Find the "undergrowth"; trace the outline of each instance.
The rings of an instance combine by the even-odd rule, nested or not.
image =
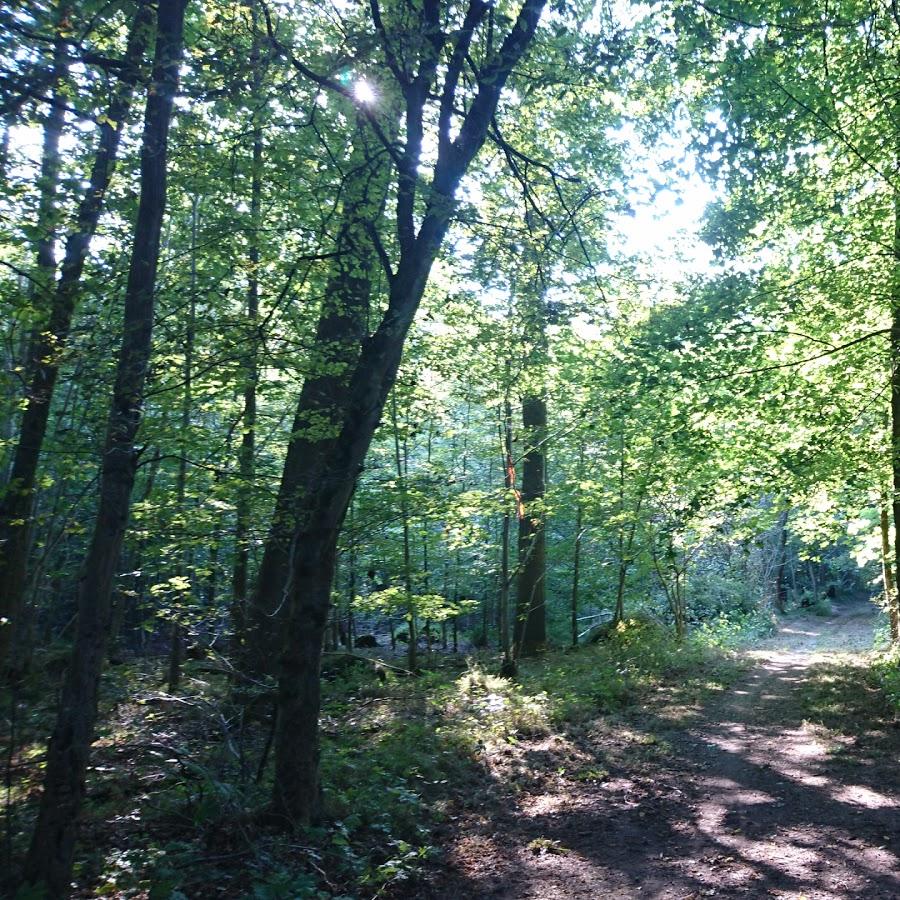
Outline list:
[[[900,711],[900,648],[895,647],[879,654],[875,659],[873,666],[873,671],[887,700],[896,710]]]
[[[747,612],[733,611],[729,613],[720,613],[716,618],[699,623],[694,633],[694,640],[703,645],[723,649],[735,649],[773,633],[777,622],[772,613],[764,609],[755,609]]]
[[[605,641],[573,651],[555,651],[522,663],[516,681],[494,675],[496,658],[469,660],[464,669],[444,667],[412,679],[390,674],[385,684],[375,683],[369,666],[324,685],[322,756],[325,820],[321,826],[288,836],[267,830],[252,814],[267,801],[270,776],[254,777],[270,729],[266,714],[252,720],[232,702],[227,681],[208,675],[189,678],[179,699],[160,693],[144,672],[119,672],[108,686],[104,725],[95,752],[78,872],[83,896],[145,897],[154,900],[220,896],[277,900],[281,898],[390,897],[416,890],[408,886],[437,851],[436,831],[449,825],[467,797],[484,790],[486,761],[496,749],[557,732],[565,726],[626,709],[664,684],[695,691],[722,688],[736,667],[721,650],[750,629],[722,623],[680,643],[666,630],[652,622],[628,621],[611,631]],[[33,808],[38,767],[13,814],[24,835]],[[22,748],[34,756],[35,743]]]

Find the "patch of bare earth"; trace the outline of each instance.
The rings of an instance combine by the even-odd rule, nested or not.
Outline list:
[[[900,728],[867,674],[866,653],[872,642],[874,611],[868,604],[840,607],[831,618],[802,617],[787,621],[776,635],[747,652],[752,665],[729,690],[700,707],[679,706],[664,697],[614,721],[608,717],[511,751],[492,762],[494,786],[466,797],[445,832],[446,862],[430,883],[417,887],[418,898],[639,898],[766,897],[823,900],[900,897]]]

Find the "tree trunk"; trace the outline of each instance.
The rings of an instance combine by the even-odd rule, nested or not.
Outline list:
[[[252,500],[255,475],[258,363],[259,274],[262,209],[263,135],[258,109],[262,102],[262,70],[260,64],[261,36],[259,32],[257,2],[253,0],[251,11],[253,42],[251,52],[253,111],[250,205],[250,228],[248,258],[248,283],[246,304],[247,350],[242,362],[244,407],[238,463],[239,479],[235,513],[235,554],[232,582],[232,621],[236,656],[240,656],[246,639],[246,610],[249,567],[249,539]]]
[[[313,363],[331,357],[351,374],[347,377],[314,375],[305,382],[295,422],[300,437],[291,442],[281,484],[290,528],[285,535],[283,519],[274,534],[280,553],[290,553],[286,619],[280,664],[273,800],[275,810],[291,824],[304,824],[319,818],[320,808],[318,715],[320,707],[319,669],[339,532],[353,489],[398,371],[405,339],[422,298],[432,266],[449,228],[459,183],[483,143],[507,77],[533,38],[544,0],[526,0],[504,40],[484,66],[475,95],[453,136],[450,125],[455,90],[474,29],[488,11],[485,4],[471,4],[471,29],[458,31],[442,92],[437,157],[416,228],[416,192],[424,129],[424,114],[438,66],[438,56],[424,52],[418,77],[404,84],[406,144],[397,164],[397,266],[390,269],[387,308],[375,331],[366,338],[360,310],[347,317],[360,292],[351,285],[349,295],[330,298],[321,316],[313,351]],[[428,18],[440,5],[424,5],[422,25],[431,43],[444,41],[439,22]],[[372,241],[378,219],[361,220],[353,213],[345,222],[356,223],[353,232]],[[280,585],[261,576],[256,603],[262,610],[277,597],[265,593]],[[387,254],[381,239],[375,242],[379,257]]]
[[[891,642],[895,644],[900,640],[900,615],[899,615],[891,555],[889,514],[887,498],[883,497],[880,509],[880,522],[882,569],[885,605],[889,615]]]
[[[21,645],[25,640],[25,598],[27,579],[27,564],[33,529],[34,494],[38,453],[33,451],[30,419],[27,406],[20,427],[20,436],[9,481],[0,500],[0,673],[13,679],[20,675],[26,653]],[[46,314],[50,307],[56,268],[55,247],[59,210],[60,139],[65,126],[65,98],[69,64],[67,43],[62,34],[63,25],[69,17],[69,4],[62,4],[58,10],[56,26],[57,34],[53,47],[52,80],[53,88],[49,107],[44,124],[40,171],[37,184],[39,196],[36,225],[36,268],[31,285],[32,300],[36,308]],[[26,379],[40,364],[40,348],[43,320],[31,333],[26,364]]]
[[[619,522],[617,539],[618,559],[618,570],[617,589],[613,623],[618,624],[624,621],[624,595],[628,569],[630,561],[630,543],[633,538],[636,527],[636,517],[631,523],[631,529],[628,542],[626,539],[626,527],[624,519],[625,503],[626,465],[624,428],[624,423],[619,436],[619,449],[620,453],[618,479]]]
[[[38,818],[25,865],[25,882],[42,886],[52,898],[67,896],[72,870],[76,827],[85,791],[85,779],[97,710],[98,691],[107,638],[111,591],[126,525],[137,462],[135,439],[140,420],[143,392],[150,355],[161,228],[165,208],[168,134],[182,51],[185,0],[159,0],[152,84],[147,97],[141,154],[141,190],[126,292],[122,339],[102,461],[99,508],[78,588],[78,619],[75,643],[49,748]]]
[[[194,351],[196,335],[197,278],[197,249],[200,197],[194,194],[191,205],[190,296],[188,307],[188,316],[184,336],[183,386],[179,435],[180,441],[176,488],[176,506],[181,529],[185,529],[187,521],[187,471],[188,455],[191,451],[191,417],[193,405],[193,385]],[[171,623],[171,635],[167,683],[169,692],[174,693],[180,685],[182,664],[184,655],[184,629],[182,625],[182,609],[176,608]],[[176,576],[190,579],[192,556],[189,544],[182,552],[176,570]],[[181,607],[191,600],[191,587],[184,591],[179,587],[180,598],[177,606]]]
[[[530,396],[523,399],[522,417],[526,447],[522,465],[521,514],[519,518],[519,563],[516,611],[516,656],[532,656],[546,645],[546,607],[545,598],[546,568],[544,495],[545,487],[545,459],[544,448],[547,430],[547,408],[543,397]]]
[[[325,443],[333,444],[342,425],[336,412],[349,401],[349,379],[365,336],[373,281],[376,276],[377,259],[367,234],[372,223],[381,217],[388,190],[389,166],[362,122],[358,122],[343,187],[342,224],[336,240],[336,256],[326,287],[314,344],[308,362],[311,373],[304,382],[296,410],[277,500],[254,591],[247,607],[247,642],[244,665],[253,672],[273,671],[271,647],[277,646],[282,623],[276,611],[286,609],[292,579],[291,560],[298,529],[298,500],[305,487],[301,474],[306,459],[326,459],[318,451],[320,431],[332,432]]]
[[[784,508],[779,515],[777,524],[778,530],[777,560],[775,574],[775,584],[774,594],[776,607],[779,613],[784,614],[787,606],[787,587],[786,580],[787,554],[787,523],[790,509]]]
[[[500,619],[500,647],[506,667],[512,666],[513,651],[510,630],[510,545],[511,519],[510,504],[516,489],[515,465],[513,455],[512,416],[509,392],[511,376],[511,367],[508,359],[506,365],[506,384],[500,428],[501,447],[503,456],[504,484],[505,492],[501,530],[501,551],[500,588],[498,600]]]
[[[895,565],[894,598],[890,608],[895,610],[900,609],[900,598],[896,595],[900,587],[900,190],[894,192],[894,224],[893,245],[894,255],[892,277],[891,304],[890,352],[891,374],[890,386],[891,436],[892,510],[894,529],[894,561]]]
[[[26,580],[28,552],[33,528],[32,509],[39,458],[47,426],[62,353],[68,338],[83,269],[115,166],[122,132],[130,110],[133,90],[152,29],[152,11],[150,5],[141,3],[129,34],[120,80],[100,129],[100,138],[88,184],[78,208],[76,224],[68,236],[58,282],[52,292],[46,324],[34,334],[28,354],[25,377],[27,385],[27,405],[23,414],[8,485],[0,504],[0,617],[9,619],[11,628],[0,628],[0,669],[4,666],[14,639],[13,633],[21,614]]]
[[[572,647],[578,647],[578,624],[581,548],[583,535],[582,525],[583,517],[583,508],[579,502],[576,509],[575,536],[573,559],[573,569],[571,603],[571,631]]]
[[[417,642],[416,611],[414,606],[409,527],[409,508],[407,486],[407,445],[405,439],[402,443],[402,453],[398,427],[396,393],[396,388],[391,393],[391,417],[395,455],[395,464],[400,496],[403,554],[403,573],[407,604],[406,617],[408,631],[407,662],[408,669],[414,673],[417,669]]]

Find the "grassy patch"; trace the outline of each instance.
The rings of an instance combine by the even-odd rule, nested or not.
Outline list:
[[[623,709],[639,701],[641,697],[664,685],[676,685],[694,694],[720,689],[732,679],[737,671],[735,662],[697,634],[680,643],[675,641],[667,630],[649,622],[630,620],[620,624],[605,641],[575,654],[553,654],[541,663],[525,665],[522,676],[523,683],[537,685],[548,697],[552,720],[556,725]]]
[[[832,759],[847,764],[866,767],[878,758],[896,758],[896,724],[898,697],[895,692],[900,685],[896,672],[896,663],[883,659],[872,668],[862,663],[854,664],[850,662],[826,663],[812,667],[799,691],[806,723],[815,729],[828,746]]]

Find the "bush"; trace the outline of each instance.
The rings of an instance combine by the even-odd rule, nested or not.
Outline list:
[[[889,701],[894,707],[900,710],[900,648],[895,647],[877,656],[874,663],[873,668],[881,687]]]
[[[702,645],[723,649],[735,649],[749,642],[771,634],[775,628],[775,620],[771,612],[763,609],[757,609],[750,612],[741,612],[721,613],[714,619],[701,623],[695,630],[695,637]]]

